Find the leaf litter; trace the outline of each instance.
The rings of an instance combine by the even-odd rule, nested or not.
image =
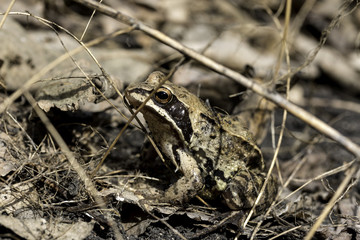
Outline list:
[[[196,198],[185,206],[172,206],[168,204],[152,205],[144,203],[144,198],[165,188],[174,181],[175,177],[158,158],[148,162],[141,160],[141,151],[145,137],[137,128],[131,127],[123,134],[93,180],[107,206],[100,206],[94,201],[77,174],[70,166],[65,156],[27,102],[22,98],[9,106],[0,118],[0,170],[1,228],[3,233],[27,239],[109,239],[116,238],[103,212],[108,211],[126,239],[171,239],[190,238],[209,239],[250,238],[257,223],[263,221],[256,239],[267,239],[279,235],[284,239],[303,239],[343,179],[346,169],[334,170],[352,161],[354,157],[338,144],[324,137],[294,117],[287,118],[284,142],[280,149],[278,173],[283,184],[288,181],[270,215],[253,217],[245,229],[239,229],[242,213],[232,212],[221,207],[207,206]],[[281,12],[283,1],[257,1],[252,4],[241,1],[199,1],[189,5],[187,1],[179,1],[175,9],[173,1],[137,1],[120,3],[112,0],[106,3],[146,23],[223,64],[261,81],[271,79],[281,43],[279,28],[284,20]],[[355,1],[349,5],[349,14],[340,13],[341,1],[328,0],[323,2],[307,1],[294,3],[289,55],[293,68],[308,60],[308,53],[316,47],[326,26],[339,14],[343,14],[337,25],[329,34],[326,42],[309,66],[296,74],[297,82],[289,94],[296,102],[333,126],[359,144],[359,112],[352,107],[346,107],[346,103],[359,104],[359,39],[360,13]],[[100,89],[109,85],[109,78],[95,66],[88,55],[81,54],[75,57],[90,78],[97,80],[96,85],[118,110],[107,104],[85,77],[70,60],[58,65],[30,89],[56,128],[61,134],[83,168],[91,174],[125,122],[118,111],[128,116],[121,99],[112,89]],[[59,35],[31,17],[9,15],[0,33],[3,40],[0,49],[2,89],[0,95],[1,103],[48,63],[64,52],[64,46],[58,42],[58,35],[70,50],[76,42],[60,31]],[[179,53],[139,32],[130,32],[118,36],[92,48],[102,67],[115,81],[120,91],[131,82],[143,80],[152,69],[169,70],[179,57]],[[182,67],[173,78],[176,83],[185,85],[212,105],[220,107],[228,112],[244,111],[246,100],[253,97],[251,92],[191,61]],[[341,197],[315,235],[315,239],[357,239],[360,233],[359,184],[355,182]],[[34,0],[17,2],[11,11],[27,10],[59,24],[74,34],[81,33],[92,11],[79,5],[56,2],[49,4]],[[265,157],[270,160],[274,152],[273,139],[278,139],[282,109],[272,110],[274,114],[268,116],[258,135]],[[108,33],[120,27],[118,23],[97,13],[84,37],[84,42]],[[280,73],[286,73],[287,67],[285,63],[280,68]]]

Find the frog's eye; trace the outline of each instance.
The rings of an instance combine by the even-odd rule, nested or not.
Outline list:
[[[158,103],[165,104],[171,101],[172,100],[172,96],[173,96],[171,92],[171,91],[166,88],[159,88],[155,94],[155,99]]]

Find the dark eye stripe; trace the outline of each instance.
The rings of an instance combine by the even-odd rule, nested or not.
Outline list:
[[[173,96],[173,98],[171,102],[167,104],[158,104],[158,106],[162,108],[169,114],[176,124],[181,130],[186,141],[190,141],[193,131],[190,119],[188,110],[185,105],[176,98],[176,96]]]

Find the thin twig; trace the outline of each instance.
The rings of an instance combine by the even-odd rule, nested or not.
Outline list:
[[[302,227],[303,226],[296,226],[283,232],[269,239],[270,240],[272,240],[280,237],[286,235],[286,234],[296,230]]]
[[[87,31],[94,16],[96,12],[96,10],[94,10],[91,15],[82,34],[79,40],[82,41],[83,41],[83,39]],[[104,1],[102,0],[98,1],[101,3]]]

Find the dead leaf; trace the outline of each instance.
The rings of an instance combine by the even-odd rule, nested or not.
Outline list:
[[[47,112],[53,107],[57,108],[63,111],[74,111],[79,109],[80,105],[87,101],[88,102],[96,102],[103,98],[101,96],[93,86],[86,78],[81,75],[71,74],[71,76],[66,77],[59,79],[52,80],[46,83],[42,82],[38,89],[36,93],[36,99],[40,108]],[[117,95],[114,87],[110,84],[108,80],[101,76],[95,75],[88,75],[91,80],[100,90],[107,98],[111,98]]]

